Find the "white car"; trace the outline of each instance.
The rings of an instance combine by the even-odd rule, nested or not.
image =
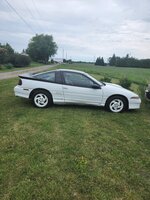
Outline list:
[[[105,106],[108,110],[116,113],[121,112],[128,109],[140,109],[141,100],[138,95],[133,92],[126,89],[120,86],[115,84],[99,82],[94,78],[87,73],[75,70],[61,69],[35,74],[28,73],[28,74],[19,75],[20,79],[18,85],[14,88],[15,96],[27,98],[32,100],[33,104],[37,107],[42,108],[47,107],[52,104],[77,104],[101,106]]]

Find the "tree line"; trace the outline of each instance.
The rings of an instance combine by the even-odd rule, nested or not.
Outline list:
[[[8,43],[4,44],[0,44],[0,66],[4,64],[9,64],[9,66],[21,67],[28,66],[31,62],[31,60],[37,62],[44,63],[44,64],[48,63],[50,57],[56,54],[58,48],[56,43],[54,42],[53,37],[52,35],[47,35],[41,34],[39,35],[37,34],[33,37],[32,37],[30,41],[26,50],[25,50],[20,54],[14,51],[14,50]],[[106,65],[120,67],[133,67],[146,68],[150,68],[150,59],[139,59],[132,57],[128,56],[130,55],[128,54],[124,57],[120,57],[113,54],[113,56],[108,59],[108,63],[105,63],[103,57],[98,57],[96,60],[95,65],[104,66]],[[65,62],[71,63],[73,62],[69,60]]]
[[[143,68],[150,68],[150,59],[139,59],[132,57],[128,56],[130,55],[128,54],[124,57],[120,57],[115,55],[114,53],[113,56],[108,58],[108,63],[104,63],[103,56],[102,58],[100,57],[97,58],[95,64],[96,65],[104,66],[105,65],[120,67],[128,67]]]
[[[109,65],[111,66],[126,67],[135,67],[139,68],[137,67],[144,68],[150,68],[150,59],[138,59],[133,57],[129,57],[129,54],[125,55],[127,56],[120,58],[122,57],[115,56],[115,54],[113,54],[113,56],[109,58]]]

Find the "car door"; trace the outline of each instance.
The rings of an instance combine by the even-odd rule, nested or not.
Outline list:
[[[63,77],[64,81],[63,88],[65,103],[69,103],[84,104],[99,105],[101,104],[102,96],[102,90],[98,84],[96,83],[94,83],[94,81],[85,75],[81,73],[76,72],[72,72],[64,71],[63,73]],[[97,87],[92,87],[95,85],[97,85]]]

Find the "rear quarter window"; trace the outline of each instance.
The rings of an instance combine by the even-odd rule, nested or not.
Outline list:
[[[47,81],[52,82],[56,82],[55,72],[46,72],[48,73],[39,74],[34,76],[35,79]]]

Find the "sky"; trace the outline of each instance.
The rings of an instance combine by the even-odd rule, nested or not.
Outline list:
[[[56,57],[62,58],[63,57],[68,59],[94,62],[98,56],[104,57],[105,61],[114,53],[118,56],[126,56],[126,54],[140,59],[143,58],[150,58],[150,0],[0,0],[0,44],[9,43],[17,52],[21,52],[24,49],[26,49],[32,37],[36,34],[45,34],[52,35],[58,46],[58,49]]]

